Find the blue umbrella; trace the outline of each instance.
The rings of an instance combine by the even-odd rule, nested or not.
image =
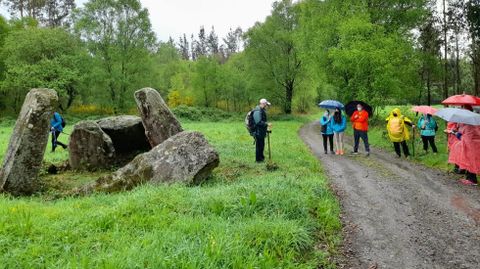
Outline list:
[[[440,110],[435,114],[435,115],[449,122],[460,123],[477,126],[480,125],[480,115],[478,114],[465,109],[451,108],[445,108]]]
[[[344,105],[338,101],[334,100],[325,100],[318,104],[319,107],[327,109],[344,109]]]

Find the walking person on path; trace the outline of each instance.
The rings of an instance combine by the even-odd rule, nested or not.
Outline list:
[[[409,131],[407,126],[415,127],[410,119],[401,114],[400,109],[396,108],[391,111],[390,116],[386,119],[387,125],[387,129],[390,139],[393,143],[394,147],[396,153],[399,158],[401,157],[401,147],[403,150],[404,155],[407,159],[410,156],[409,149],[406,141],[410,139]]]
[[[52,152],[55,152],[56,147],[59,145],[63,147],[63,149],[67,149],[67,145],[63,144],[62,142],[58,141],[58,138],[63,131],[63,129],[65,126],[65,121],[61,115],[57,112],[54,112],[53,116],[50,121],[52,137],[51,141],[52,145]]]
[[[370,155],[370,150],[368,138],[368,128],[369,112],[365,111],[362,105],[358,103],[357,110],[352,115],[350,119],[351,120],[354,132],[354,145],[353,154],[358,154],[359,144],[361,138],[364,143],[366,153],[366,157]]]
[[[346,129],[346,118],[343,114],[341,110],[337,108],[334,113],[333,117],[333,121],[331,121],[334,137],[336,153],[338,155],[344,155],[344,133]]]
[[[325,154],[328,154],[328,150],[327,143],[329,143],[330,147],[330,153],[335,154],[333,147],[333,142],[334,134],[332,126],[333,119],[331,114],[329,110],[326,110],[324,114],[320,120],[321,128],[321,132],[323,139],[324,150]]]
[[[423,148],[426,154],[428,153],[429,143],[431,147],[434,154],[438,152],[435,142],[436,131],[438,130],[438,125],[434,118],[433,118],[431,114],[424,114],[418,121],[417,125],[420,130],[420,132],[423,144]]]

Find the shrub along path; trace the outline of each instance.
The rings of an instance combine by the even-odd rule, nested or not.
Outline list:
[[[477,268],[480,263],[480,193],[478,188],[460,186],[452,177],[438,170],[431,169],[403,159],[397,159],[394,154],[375,149],[369,158],[362,156],[342,156],[324,155],[319,123],[306,124],[300,131],[300,136],[322,163],[331,181],[332,186],[337,192],[343,208],[342,217],[345,227],[344,251],[346,256],[345,263],[339,267],[352,268]]]

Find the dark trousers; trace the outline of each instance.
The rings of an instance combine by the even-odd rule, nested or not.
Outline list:
[[[467,170],[466,172],[466,179],[472,182],[477,183],[478,183],[476,174],[468,172]]]
[[[333,139],[334,135],[333,134],[329,135],[325,134],[322,134],[323,140],[324,151],[326,152],[328,151],[327,147],[327,143],[329,140],[330,147],[330,151],[333,151]]]
[[[58,140],[59,135],[60,137],[61,132],[57,130],[56,129],[53,133],[52,131],[52,140],[51,138],[52,146],[52,151],[53,153],[58,145],[59,145],[63,147],[64,149],[68,147],[67,146]]]
[[[354,130],[354,152],[358,152],[359,146],[360,138],[363,140],[366,152],[370,152],[368,137],[368,135],[367,131],[364,131]]]
[[[401,142],[393,142],[396,154],[400,157],[401,157],[401,151],[400,147],[402,147],[404,155],[407,157],[410,155],[408,146],[405,140]]]
[[[265,141],[265,137],[260,136],[256,136],[256,162],[263,162],[265,158],[264,155]]]
[[[428,148],[429,143],[431,147],[433,152],[436,153],[438,152],[437,148],[435,144],[435,136],[421,136],[423,143],[423,148],[426,152],[428,149]]]

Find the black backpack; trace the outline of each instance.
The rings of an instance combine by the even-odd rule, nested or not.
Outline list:
[[[249,134],[253,136],[256,130],[255,131],[256,127],[255,121],[253,116],[256,109],[251,109],[247,114],[245,118],[245,125],[249,133]]]
[[[66,125],[66,122],[64,118],[61,116],[60,115],[61,119],[61,125],[63,129]]]

